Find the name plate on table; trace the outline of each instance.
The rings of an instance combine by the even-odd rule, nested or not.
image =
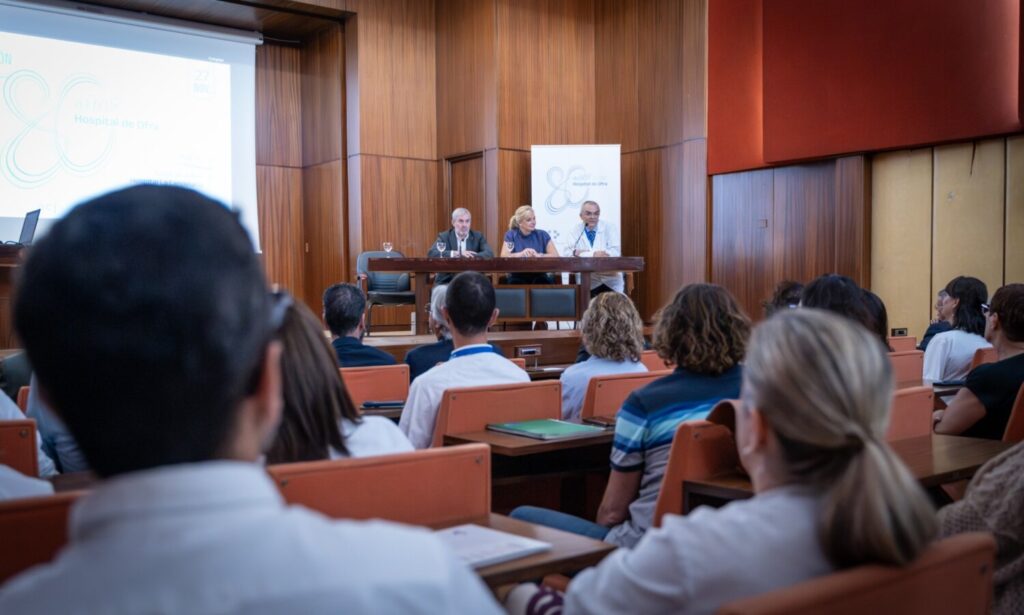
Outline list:
[[[535,420],[492,424],[485,426],[488,430],[542,440],[556,440],[578,438],[604,433],[604,428],[554,419]]]
[[[475,569],[551,550],[552,544],[472,524],[465,524],[435,531],[436,535],[464,562]]]

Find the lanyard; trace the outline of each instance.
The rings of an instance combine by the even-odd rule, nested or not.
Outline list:
[[[450,356],[451,359],[483,353],[498,353],[492,346],[488,345],[486,346],[477,346],[465,348],[461,348],[453,351]]]

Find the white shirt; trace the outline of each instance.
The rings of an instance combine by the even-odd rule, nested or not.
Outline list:
[[[476,344],[462,347],[456,350],[486,348],[490,351],[459,357],[454,357],[445,362],[430,369],[412,382],[407,401],[401,416],[399,427],[417,449],[431,447],[438,410],[444,391],[452,388],[529,382],[528,373],[497,353],[487,344]]]
[[[498,607],[480,579],[456,559],[430,531],[390,523],[335,521],[298,506],[286,506],[274,485],[258,465],[239,462],[214,461],[196,464],[181,464],[128,474],[108,480],[73,506],[69,527],[70,542],[53,563],[32,569],[8,582],[0,591],[0,613],[47,613],[70,612],[117,614],[152,613],[224,614],[229,613],[499,613]]]
[[[37,459],[39,474],[40,477],[48,477],[58,474],[55,464],[46,453],[43,448],[43,442],[40,434],[39,423],[37,419],[37,429],[36,433],[37,449]],[[27,418],[15,402],[6,395],[0,393],[0,420],[23,420]],[[34,386],[30,393],[36,389]]]
[[[585,570],[574,578],[565,597],[565,615],[576,613],[711,613],[726,602],[788,586],[832,571],[817,536],[820,499],[808,492],[792,487],[783,487],[764,492],[749,500],[735,501],[718,510],[702,507],[685,516],[666,515],[662,528],[649,530],[634,549],[621,548],[609,555],[597,567]]]
[[[970,370],[970,365],[976,350],[983,348],[990,348],[991,344],[985,340],[982,336],[956,329],[936,334],[926,348],[924,358],[923,379],[934,381],[945,380],[964,380]]]
[[[348,457],[365,457],[414,451],[413,447],[409,440],[393,421],[385,417],[373,416],[364,416],[359,424],[342,418],[339,426],[343,436],[345,445],[348,451]],[[330,459],[339,459],[347,457],[331,449],[330,454]]]
[[[578,249],[581,256],[588,256],[597,251],[606,251],[609,257],[617,257],[621,256],[620,232],[615,225],[600,220],[595,229],[596,233],[593,245],[591,245],[584,231],[585,224],[581,222],[575,225],[569,232],[569,236],[564,238],[565,243],[559,252],[564,256],[572,256],[574,251]],[[595,288],[603,284],[620,293],[624,292],[624,279],[621,272],[596,272],[591,275],[591,288]]]
[[[591,356],[588,360],[569,366],[560,377],[562,388],[562,417],[567,420],[580,418],[581,411],[590,380],[595,376],[625,373],[636,373],[648,371],[641,361],[617,361]]]
[[[49,495],[53,493],[52,484],[48,481],[26,476],[6,465],[0,465],[0,500],[31,497]]]

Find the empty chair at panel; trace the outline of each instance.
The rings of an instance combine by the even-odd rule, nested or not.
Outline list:
[[[368,259],[373,258],[404,258],[403,254],[397,251],[370,251],[361,253],[357,257],[356,269],[360,285],[366,297],[367,305],[365,330],[367,335],[371,334],[373,308],[377,305],[415,305],[415,294],[411,289],[409,273],[373,272],[368,270]]]
[[[441,446],[445,435],[485,430],[487,424],[543,419],[559,419],[561,415],[561,382],[552,380],[534,382],[447,389],[443,395],[435,425],[432,446]]]
[[[403,401],[407,399],[410,385],[409,378],[409,366],[403,363],[394,365],[363,367],[339,368],[346,389],[356,409],[362,407],[366,401]]]

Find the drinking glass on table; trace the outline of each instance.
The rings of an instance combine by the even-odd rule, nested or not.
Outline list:
[[[383,248],[386,253],[388,253],[392,252],[393,248],[393,243],[389,241],[385,241],[384,243],[383,241]]]
[[[447,244],[443,241],[437,241],[435,246],[441,257],[444,257],[444,252],[447,248]]]

